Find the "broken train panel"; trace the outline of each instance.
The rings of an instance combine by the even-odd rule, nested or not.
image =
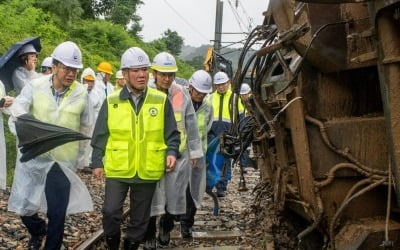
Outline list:
[[[256,40],[264,42],[262,46],[248,62],[240,61],[233,83],[236,94],[245,75],[249,71],[253,95],[250,105],[258,125],[254,133],[254,145],[262,178],[269,179],[274,190],[274,201],[306,220],[308,224],[297,234],[299,241],[305,240],[312,231],[321,234],[321,245],[329,249],[375,249],[380,246],[400,248],[399,206],[400,202],[400,1],[336,1],[332,0],[312,1],[271,0],[267,10],[264,24],[258,27],[257,34],[249,37],[248,47]]]

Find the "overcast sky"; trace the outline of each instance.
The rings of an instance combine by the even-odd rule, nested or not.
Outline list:
[[[142,19],[141,23],[143,27],[141,34],[146,42],[160,38],[167,29],[177,32],[184,40],[185,45],[198,46],[205,44],[212,44],[214,39],[216,6],[216,0],[143,0],[144,4],[138,9],[138,14]],[[249,25],[252,28],[262,23],[263,17],[262,13],[267,9],[268,0],[223,0],[223,22],[222,33],[249,32]],[[222,42],[235,42],[244,39],[246,35],[240,35],[222,34]],[[222,47],[229,44],[223,43]],[[236,9],[236,3],[239,5]]]

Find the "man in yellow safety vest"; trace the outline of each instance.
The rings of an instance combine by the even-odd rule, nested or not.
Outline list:
[[[180,137],[174,116],[173,110],[166,94],[152,88],[147,87],[149,76],[148,68],[150,64],[148,56],[143,50],[137,47],[132,47],[125,51],[121,58],[121,68],[126,84],[123,88],[109,95],[103,104],[98,117],[92,138],[91,144],[93,148],[92,161],[93,173],[100,181],[105,173],[106,178],[105,189],[105,198],[103,208],[103,227],[109,249],[118,250],[121,235],[122,207],[128,193],[130,197],[130,219],[128,223],[124,245],[124,250],[134,250],[138,248],[145,235],[149,221],[152,198],[158,181],[163,177],[165,172],[170,173],[174,170],[179,152]]]

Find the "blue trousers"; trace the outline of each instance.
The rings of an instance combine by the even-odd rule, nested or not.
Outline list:
[[[231,180],[232,172],[232,160],[228,158],[226,158],[224,164],[221,175],[221,179],[217,182],[216,187],[217,191],[226,191],[227,189],[227,185],[229,180]]]
[[[69,201],[70,189],[70,183],[68,179],[57,163],[55,163],[48,172],[45,187],[45,195],[47,203],[47,212],[48,224],[46,230],[46,222],[36,214],[29,216],[21,216],[22,221],[32,236],[42,236],[47,235],[44,250],[56,250],[60,249],[63,241],[65,217]]]

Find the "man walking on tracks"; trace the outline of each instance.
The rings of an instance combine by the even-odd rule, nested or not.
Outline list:
[[[151,212],[152,216],[146,238],[145,249],[155,249],[156,220],[156,216],[161,214],[158,239],[160,245],[167,246],[170,241],[170,233],[174,226],[174,221],[178,216],[186,213],[186,190],[189,183],[190,168],[196,168],[197,162],[203,155],[197,123],[196,115],[188,92],[183,86],[179,85],[174,82],[175,75],[178,70],[175,59],[172,55],[166,52],[162,52],[155,56],[153,60],[152,66],[156,88],[166,93],[173,107],[174,114],[181,137],[181,143],[179,148],[179,152],[181,156],[178,160],[176,168],[174,172],[168,173],[161,179],[160,183],[157,187],[153,200]]]
[[[21,219],[31,235],[28,249],[40,249],[45,235],[46,241],[44,249],[61,249],[63,239],[65,218],[67,214],[93,210],[91,198],[86,186],[75,173],[79,149],[79,142],[73,142],[55,148],[26,162],[17,161],[11,195],[9,200],[8,209],[21,215]],[[56,47],[52,55],[52,74],[43,76],[28,82],[22,89],[21,93],[16,97],[11,109],[20,110],[21,114],[30,112],[37,120],[65,127],[78,131],[81,127],[90,125],[86,91],[82,85],[76,81],[78,69],[82,67],[82,58],[81,51],[75,43],[68,41],[62,43]],[[49,223],[39,217],[38,212],[46,213]]]
[[[130,199],[130,218],[127,228],[124,243],[124,249],[129,250],[138,249],[140,243],[144,237],[148,225],[150,214],[150,208],[154,191],[158,182],[166,172],[172,172],[175,168],[180,140],[173,111],[166,95],[158,90],[147,87],[149,76],[148,69],[150,62],[146,53],[141,48],[133,47],[125,51],[121,59],[121,66],[126,83],[124,87],[108,96],[101,109],[92,138],[93,155],[92,162],[94,168],[93,173],[98,179],[102,179],[104,171],[106,176],[105,191],[105,198],[103,208],[103,227],[109,249],[118,249],[121,235],[120,226],[122,219],[122,210],[124,201],[129,191]],[[103,156],[105,156],[105,161],[103,166]]]
[[[230,80],[228,76],[225,72],[219,71],[214,75],[213,80],[214,84],[217,90],[209,96],[212,104],[213,110],[213,121],[212,126],[208,134],[208,142],[210,143],[214,138],[218,137],[222,134],[230,131],[232,124],[231,118],[232,118],[231,98],[233,93],[230,88]],[[218,197],[224,197],[227,187],[228,181],[231,177],[231,167],[232,163],[230,159],[226,159],[223,166],[221,166],[222,172],[222,176],[220,181],[216,184],[217,194]],[[243,112],[243,106],[239,103],[238,110],[239,108],[239,113]]]
[[[203,70],[198,70],[193,74],[189,80],[189,91],[193,106],[197,117],[198,127],[202,145],[203,152],[206,152],[207,148],[207,134],[212,125],[213,117],[211,102],[205,98],[208,93],[211,93],[212,89],[212,80],[210,74]],[[186,213],[180,216],[181,230],[182,238],[192,238],[192,228],[194,224],[194,218],[198,208],[200,208],[206,187],[206,165],[205,156],[198,160],[196,166],[190,169],[191,171],[189,182],[186,192]]]

